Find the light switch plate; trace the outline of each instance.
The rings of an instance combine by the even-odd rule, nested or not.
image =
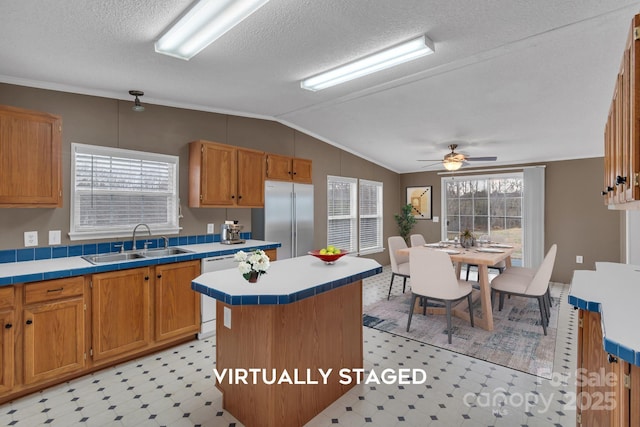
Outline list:
[[[49,245],[57,245],[61,244],[61,231],[59,230],[50,230],[49,233]]]
[[[214,225],[213,223],[209,223],[208,225],[207,223],[207,234],[214,234]]]
[[[231,309],[228,307],[224,307],[224,311],[223,309],[224,314],[223,323],[226,328],[231,329]]]
[[[37,246],[38,244],[38,232],[36,231],[27,231],[29,232],[24,232],[24,243],[25,247],[30,247]]]
[[[440,222],[439,221],[439,217],[438,216],[434,216],[433,218],[433,222],[436,223]]]
[[[583,256],[577,255],[576,258],[576,263],[581,264],[583,263]]]

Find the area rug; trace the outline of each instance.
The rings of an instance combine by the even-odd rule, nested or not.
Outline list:
[[[446,316],[428,314],[424,317],[421,312],[414,312],[410,330],[406,332],[411,291],[364,307],[363,325],[383,331],[503,366],[549,379],[552,374],[556,339],[559,302],[552,289],[552,302],[550,324],[547,328],[547,337],[543,333],[537,299],[517,297],[505,298],[504,308],[499,312],[496,306],[493,311],[494,321],[494,330],[490,332],[477,326],[472,328],[469,322],[452,316],[452,343],[448,344]],[[481,306],[479,298],[473,305],[474,315],[481,317]]]

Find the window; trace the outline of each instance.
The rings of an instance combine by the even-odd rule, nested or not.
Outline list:
[[[469,230],[477,237],[487,234],[492,240],[508,242],[515,245],[515,250],[511,258],[522,258],[523,226],[523,180],[522,173],[501,175],[447,178],[442,178],[443,198],[443,206],[446,206],[446,217],[443,223],[443,237],[452,239],[465,230]]]
[[[327,245],[331,245],[350,252],[364,253],[382,250],[382,183],[345,177],[328,176],[328,197],[327,201],[328,211],[328,222]]]
[[[178,157],[174,156],[74,143],[72,147],[71,205],[70,238],[74,240],[129,236],[136,224],[145,223],[150,227],[153,234],[174,234],[179,231],[178,220]]]
[[[359,250],[360,253],[369,251],[380,250],[382,246],[382,183],[378,182],[363,180],[359,180],[359,201],[360,227]]]

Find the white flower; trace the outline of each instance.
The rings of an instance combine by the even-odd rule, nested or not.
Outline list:
[[[235,261],[239,262],[238,268],[242,275],[247,275],[253,271],[257,272],[264,275],[270,266],[270,260],[263,250],[256,250],[248,254],[242,251],[237,252],[234,256]]]

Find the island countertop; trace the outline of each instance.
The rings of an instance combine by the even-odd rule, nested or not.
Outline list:
[[[596,266],[596,271],[575,271],[572,281],[568,300],[569,304],[584,310],[600,313],[603,333],[603,347],[606,352],[613,355],[634,365],[640,366],[640,335],[637,331],[638,326],[638,301],[640,301],[640,267],[626,264],[598,262]]]
[[[202,274],[192,281],[192,289],[230,305],[264,305],[287,304],[320,294],[383,272],[380,264],[374,260],[352,256],[344,256],[333,264],[328,265],[315,257],[307,255],[299,257],[272,262],[270,267],[266,274],[262,275],[257,283],[250,283],[245,280],[237,268]]]

